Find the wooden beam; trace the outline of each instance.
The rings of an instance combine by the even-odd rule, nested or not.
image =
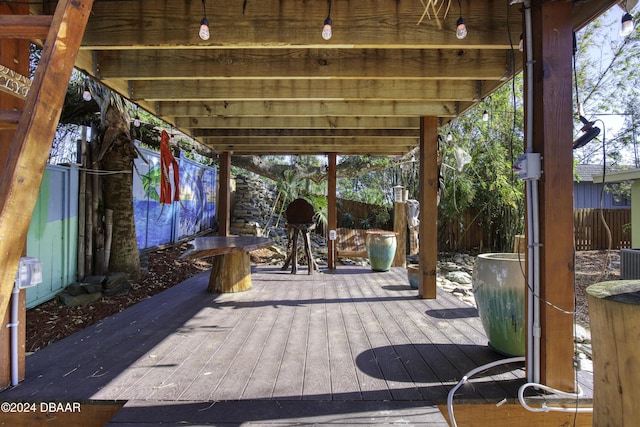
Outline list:
[[[412,129],[378,129],[374,128],[362,129],[337,129],[333,128],[319,129],[298,129],[292,128],[270,129],[233,129],[225,128],[223,129],[194,129],[191,135],[197,138],[203,137],[209,140],[216,138],[222,138],[226,139],[237,138],[263,138],[267,137],[290,138],[320,137],[325,138],[395,138],[393,139],[404,138],[417,139],[420,131]]]
[[[21,119],[10,148],[8,159],[3,168],[0,178],[0,318],[4,317],[9,300],[19,259],[22,254],[32,213],[35,203],[66,92],[67,85],[92,4],[92,0],[67,0],[58,4],[44,47],[41,59],[25,104]]]
[[[531,129],[533,133],[533,150],[543,156],[543,173],[539,183],[540,253],[540,298],[570,313],[574,311],[574,246],[573,223],[573,178],[572,119],[573,115],[572,86],[573,25],[571,21],[572,3],[537,0],[532,8],[533,42],[533,71],[534,93]],[[557,389],[573,391],[576,387],[574,373],[573,315],[561,312],[541,301],[541,382]]]
[[[230,236],[230,201],[231,187],[230,183],[231,179],[231,151],[224,151],[219,155],[218,188],[218,236]]]
[[[0,128],[5,129],[15,129],[19,122],[22,112],[15,110],[0,110]]]
[[[159,81],[143,80],[130,82],[129,97],[134,100],[142,99],[149,101],[181,100],[185,101],[208,100],[228,101],[233,100],[294,100],[298,99],[321,100],[400,100],[467,101],[478,100],[478,83],[474,81],[446,81],[442,82],[426,80],[290,80],[231,80],[213,81],[209,80],[197,81],[188,80],[177,84],[173,81]]]
[[[383,156],[400,156],[406,154],[416,147],[412,146],[400,146],[396,145],[386,146],[363,146],[310,144],[299,146],[285,146],[271,147],[260,144],[240,146],[231,145],[217,146],[209,146],[215,151],[219,153],[228,150],[233,150],[233,154],[238,156],[251,155],[268,155],[272,154],[283,155],[317,155],[333,152],[344,155],[360,155]]]
[[[180,129],[216,129],[220,128],[233,129],[279,129],[286,128],[309,129],[414,129],[417,131],[420,127],[420,121],[418,117],[363,117],[351,116],[347,117],[339,116],[308,117],[292,116],[263,117],[176,117],[172,122]]]
[[[437,162],[438,146],[438,117],[421,117],[420,155],[420,182],[418,199],[420,203],[420,213],[419,240],[420,244],[419,261],[420,268],[418,293],[420,298],[427,299],[436,299],[437,258],[437,206],[438,172]]]
[[[336,177],[337,165],[337,153],[328,153],[327,193],[328,197],[327,217],[327,227],[329,232],[337,230],[337,181]],[[328,269],[336,269],[336,240],[328,240]]]
[[[24,104],[24,98],[16,96],[12,93],[1,92],[0,97],[0,114],[1,118],[0,131],[0,165],[5,165],[8,159],[11,145]],[[11,64],[12,70],[17,74],[24,75],[29,73],[29,41],[24,39],[0,39],[0,64]],[[11,322],[11,314],[9,309],[5,311],[4,322],[0,323],[0,390],[9,387],[12,382],[12,364],[10,355],[11,329],[5,326]],[[26,316],[25,301],[26,291],[22,290],[19,295],[18,334],[18,381],[24,380],[25,375],[25,364]],[[0,14],[18,13],[23,14],[28,12],[28,5],[5,5],[0,5]],[[7,426],[18,423],[4,422]],[[5,420],[0,419],[0,424]],[[23,251],[22,256],[27,252]],[[7,414],[0,414],[1,417]]]
[[[169,50],[165,49],[96,51],[93,67],[96,77],[103,79],[150,80],[179,80],[192,79],[205,80],[240,79],[244,78],[259,79],[325,79],[329,78],[356,79],[392,79],[505,80],[510,70],[507,52],[503,50],[437,49],[277,49],[187,49]],[[518,64],[522,64],[521,53],[517,51]]]
[[[419,117],[398,117],[349,116],[318,116],[314,117],[300,116],[273,116],[251,117],[176,117],[173,121],[176,127],[183,129],[190,129],[197,128],[204,129],[215,128],[240,129],[244,128],[255,129],[277,129],[286,128],[309,129],[365,129],[369,128],[386,129],[419,129]]]
[[[341,100],[288,101],[284,100],[260,101],[226,101],[203,101],[185,102],[161,101],[156,103],[155,113],[162,117],[202,117],[267,116],[300,116],[304,117],[319,116],[418,116],[422,115],[444,117],[456,117],[457,111],[457,102],[434,102],[397,100],[375,101],[345,101]]]
[[[0,15],[0,38],[25,39],[42,39],[46,38],[50,27],[52,23],[53,17],[49,15]]]
[[[119,2],[97,2],[83,44],[83,46],[100,49],[163,48],[171,46],[182,46],[188,48],[221,48],[238,46],[260,48],[271,47],[282,48],[290,46],[317,48],[354,47],[373,48],[380,47],[473,49],[484,48],[512,49],[511,42],[517,45],[521,31],[520,5],[509,6],[507,2],[481,2],[465,1],[463,11],[468,23],[475,28],[464,40],[458,40],[454,35],[455,24],[458,17],[457,9],[450,11],[445,20],[426,19],[417,25],[424,8],[417,1],[382,1],[361,3],[338,1],[333,3],[331,14],[334,21],[334,33],[331,41],[323,41],[318,30],[327,12],[326,2],[319,1],[299,2],[284,2],[280,0],[265,0],[258,2],[247,2],[245,11],[235,0],[220,0],[206,4],[212,35],[210,40],[204,41],[198,37],[197,24],[202,15],[202,4],[198,2],[129,2],[125,8]]]

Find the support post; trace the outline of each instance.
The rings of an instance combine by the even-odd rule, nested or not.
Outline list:
[[[327,214],[328,222],[328,231],[337,230],[337,179],[336,175],[337,171],[337,153],[328,153],[328,187],[327,191],[328,199],[328,210]],[[336,240],[327,239],[328,245],[328,269],[336,269]]]
[[[12,70],[24,75],[29,75],[29,40],[0,39],[0,64],[10,64]],[[0,373],[0,389],[8,387],[11,383],[11,373],[10,340],[11,328],[6,327],[11,318],[10,310],[7,310],[0,325]],[[19,365],[18,380],[24,379],[26,327],[26,290],[20,292],[18,335],[19,349],[18,359]],[[16,127],[7,127],[0,129],[0,164],[4,165],[9,157],[9,150],[15,133]],[[0,111],[9,112],[15,110],[18,116],[24,105],[24,99],[0,91]],[[0,5],[0,14],[28,14],[28,5]],[[13,279],[9,282],[0,284],[8,289],[13,288]],[[1,302],[6,307],[10,300]],[[21,256],[25,255],[24,249]]]
[[[230,236],[230,210],[231,178],[231,152],[227,152],[220,153],[219,178],[218,217],[218,235],[223,236]]]
[[[10,146],[0,177],[0,319],[4,318],[10,299],[14,280],[19,260],[24,250],[29,225],[47,160],[64,100],[67,86],[93,2],[89,0],[69,0],[58,3],[44,47],[41,59],[23,109],[21,117]]]
[[[539,182],[540,265],[539,280],[541,301],[547,301],[567,312],[560,311],[547,304],[540,303],[540,381],[548,386],[568,391],[575,391],[573,327],[574,295],[573,181],[572,129],[573,125],[572,80],[573,33],[572,18],[573,3],[568,1],[554,2],[536,0],[531,8],[532,27],[533,91],[535,95],[533,99],[532,123],[528,124],[528,131],[532,132],[533,151],[541,154],[543,174]]]
[[[437,206],[438,172],[437,162],[438,144],[438,117],[420,117],[420,184],[419,192],[420,212],[419,239],[420,243],[419,262],[420,269],[418,294],[421,299],[436,299],[437,237]]]

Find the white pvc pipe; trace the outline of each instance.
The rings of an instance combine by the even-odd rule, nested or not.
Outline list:
[[[540,309],[538,296],[540,283],[539,276],[540,267],[539,258],[539,213],[538,180],[527,180],[525,183],[527,199],[527,212],[528,236],[527,240],[528,252],[528,275],[527,279],[528,295],[527,377],[530,382],[539,382],[540,376],[540,337],[539,314]],[[527,128],[525,134],[525,153],[533,153],[533,69],[534,61],[533,57],[532,34],[531,3],[527,0],[524,4],[526,73],[526,100]]]
[[[18,335],[19,313],[19,296],[20,290],[15,283],[12,293],[11,323],[7,324],[7,327],[11,328],[10,341],[11,349],[11,353],[10,357],[11,361],[11,385],[14,386],[18,385],[19,381],[18,374]]]

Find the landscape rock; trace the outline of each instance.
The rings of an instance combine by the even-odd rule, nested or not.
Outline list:
[[[66,292],[63,292],[57,295],[61,303],[68,307],[83,306],[90,303],[98,300],[102,298],[102,294],[101,292],[89,294],[85,293],[78,295],[72,295]]]

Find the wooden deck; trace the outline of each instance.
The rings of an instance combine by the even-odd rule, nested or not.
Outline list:
[[[127,403],[111,423],[166,422],[188,421],[195,423],[216,420],[219,425],[248,422],[269,424],[316,423],[370,424],[400,422],[427,425],[447,425],[436,404],[444,404],[448,392],[468,370],[502,357],[489,349],[476,310],[443,291],[436,300],[420,300],[408,285],[405,269],[396,268],[381,274],[362,267],[341,267],[334,273],[292,275],[275,267],[254,267],[252,291],[230,294],[207,294],[208,272],[202,274],[27,357],[27,379],[17,387],[0,392],[1,401],[122,401]],[[513,403],[518,387],[525,382],[522,366],[497,367],[470,380],[456,395],[456,403],[495,404],[505,399]],[[593,387],[586,379],[580,383],[589,395]]]

